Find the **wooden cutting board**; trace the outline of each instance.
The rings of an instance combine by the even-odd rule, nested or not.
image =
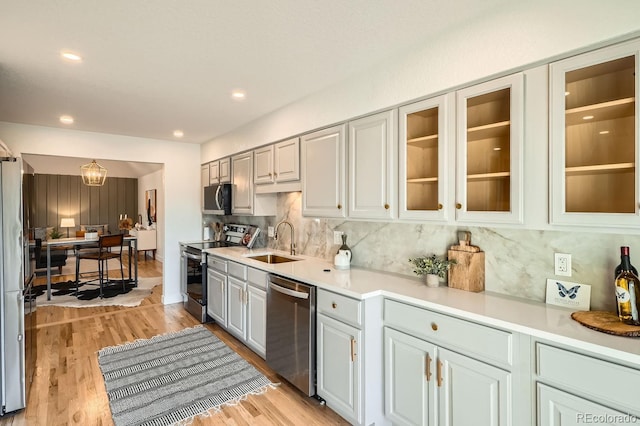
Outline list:
[[[621,322],[616,314],[612,312],[600,311],[579,311],[571,314],[572,318],[581,324],[589,328],[602,332],[619,336],[634,337],[640,337],[640,326],[627,325]]]
[[[458,246],[454,245],[448,251],[448,260],[456,260],[456,264],[450,266],[448,278],[448,287],[475,292],[480,292],[484,291],[485,272],[485,253],[481,251],[477,246]]]

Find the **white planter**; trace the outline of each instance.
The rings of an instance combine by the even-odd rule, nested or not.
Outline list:
[[[88,240],[98,240],[98,232],[85,232],[85,239]]]
[[[432,274],[427,274],[426,277],[426,283],[428,287],[438,287],[439,285],[440,280],[438,275]]]

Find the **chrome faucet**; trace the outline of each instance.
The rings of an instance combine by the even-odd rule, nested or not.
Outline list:
[[[295,245],[295,236],[293,224],[286,220],[283,220],[277,224],[275,228],[275,231],[274,238],[277,242],[278,238],[278,230],[280,226],[280,225],[285,224],[289,225],[291,234],[290,254],[295,255],[296,246]]]

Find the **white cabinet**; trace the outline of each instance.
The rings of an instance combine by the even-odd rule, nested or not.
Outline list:
[[[454,209],[450,202],[449,189],[454,186],[449,180],[448,170],[453,168],[453,164],[449,165],[449,145],[453,144],[452,132],[448,132],[452,121],[449,109],[452,103],[448,94],[399,108],[400,121],[399,132],[399,218],[443,221],[448,219],[448,212]]]
[[[146,256],[146,251],[153,251],[153,257],[155,260],[155,252],[157,248],[157,242],[156,237],[157,233],[156,229],[151,229],[147,230],[143,229],[138,230],[136,229],[132,229],[128,232],[137,239],[136,244],[136,248],[138,252],[143,251],[145,252],[145,258]]]
[[[348,152],[349,160],[349,205],[348,216],[356,218],[385,219],[395,218],[397,209],[396,200],[397,175],[396,166],[397,140],[397,110],[392,110],[369,116],[349,122]]]
[[[276,201],[275,194],[255,194],[253,175],[254,171],[253,164],[253,151],[236,155],[231,157],[232,186],[232,214],[245,215],[275,215],[276,211]]]
[[[228,305],[228,310],[227,331],[228,331],[242,341],[246,340],[246,306],[247,302],[246,297],[246,282],[228,275],[227,279],[228,293],[228,297],[227,301]]]
[[[639,83],[638,62],[640,43],[635,41],[569,58],[550,65],[550,160],[551,182],[550,213],[553,224],[574,225],[590,225],[612,227],[640,226],[640,210],[638,204],[638,194],[640,183],[637,164],[640,158],[637,123],[638,119],[637,95]]]
[[[274,149],[273,145],[268,145],[268,146],[259,148],[254,151],[254,184],[269,183],[274,183],[273,157]]]
[[[219,161],[214,161],[209,163],[209,185],[214,185],[219,183],[219,173],[220,165]]]
[[[464,222],[499,223],[523,223],[523,202],[522,155],[524,132],[523,118],[524,112],[524,77],[522,72],[459,90],[456,94],[457,98],[456,201],[456,220]]]
[[[345,200],[345,170],[346,166],[345,151],[345,142],[346,128],[344,124],[301,136],[302,190],[302,216],[341,217],[345,217],[346,213]]]
[[[249,282],[247,289],[247,302],[246,311],[247,315],[246,324],[246,344],[255,352],[263,358],[266,356],[266,291],[253,285]]]
[[[223,328],[227,328],[227,293],[226,289],[227,285],[227,276],[217,271],[210,267],[207,267],[207,313],[212,318]]]
[[[227,183],[231,181],[230,166],[230,159],[228,158],[218,160],[208,163],[209,168],[208,177],[208,185],[214,185],[222,183]]]
[[[201,198],[201,209],[204,209],[204,188],[209,185],[210,176],[209,171],[210,168],[208,162],[207,164],[201,165],[201,188],[200,192]]]
[[[254,150],[254,183],[259,184],[276,184],[300,180],[300,159],[299,138],[294,138],[289,140],[273,144]],[[286,191],[299,190],[301,187],[288,185],[284,187],[276,185],[271,188],[275,191]]]

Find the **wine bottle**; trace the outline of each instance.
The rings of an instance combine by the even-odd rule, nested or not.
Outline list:
[[[618,311],[618,315],[621,321],[627,324],[636,325],[640,325],[640,280],[637,275],[632,270],[628,252],[628,247],[622,247],[622,256],[621,271],[617,277],[615,283],[615,287]]]
[[[629,247],[627,246],[621,246],[620,249],[620,255],[621,263],[615,268],[614,277],[615,280],[622,270],[623,259],[626,257],[629,258],[630,254],[629,253]],[[637,269],[629,262],[631,270],[636,276],[639,276]]]

